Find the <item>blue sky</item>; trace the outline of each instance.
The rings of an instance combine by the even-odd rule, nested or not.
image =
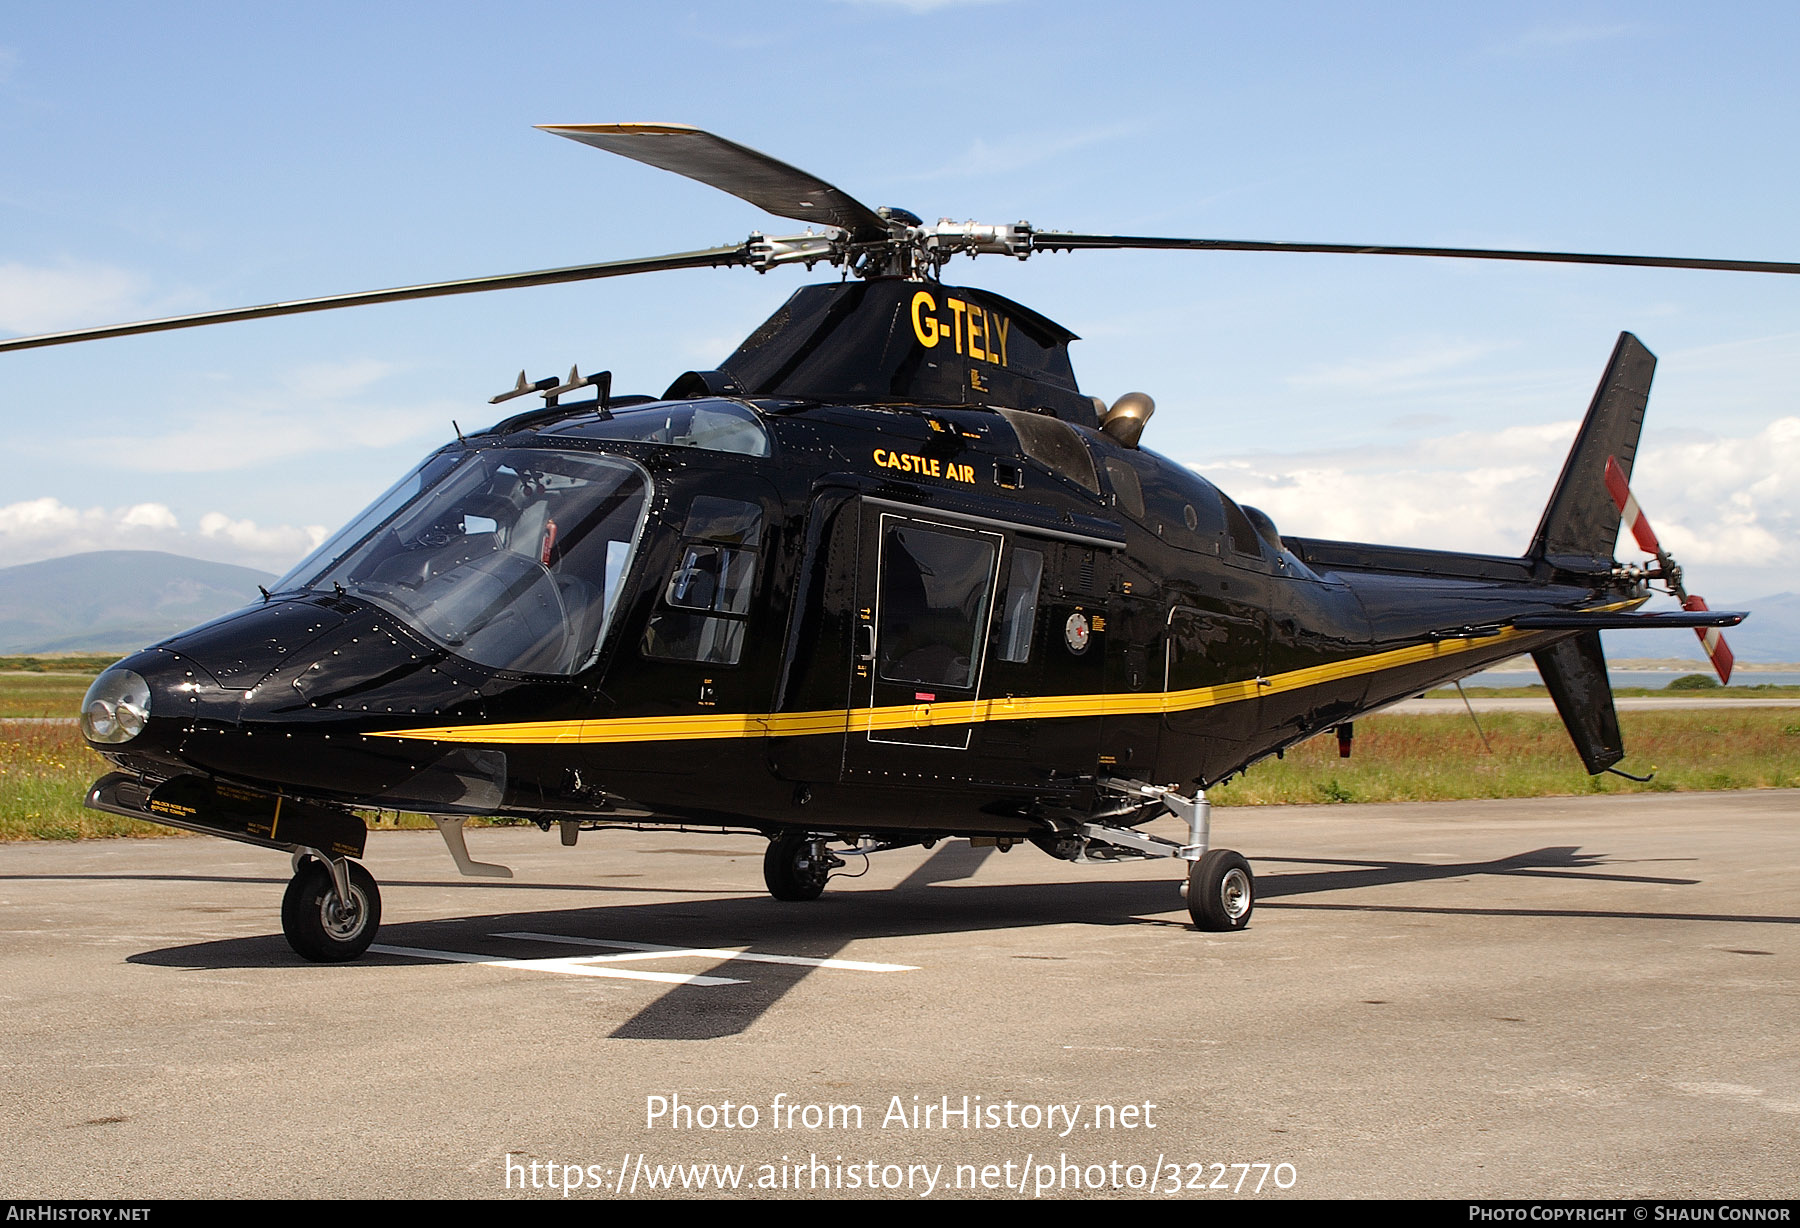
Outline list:
[[[684,250],[799,229],[707,188],[532,130],[536,123],[666,119],[700,125],[808,169],[866,201],[941,216],[1113,233],[1539,248],[1793,260],[1800,9],[1781,4],[1251,5],[807,1],[764,4],[67,4],[10,6],[0,39],[0,333],[23,333],[305,296]],[[1618,330],[1631,328],[1662,358],[1634,486],[1655,524],[1714,603],[1796,587],[1800,525],[1800,277],[1323,256],[1082,253],[952,264],[946,279],[1014,296],[1073,329],[1083,386],[1107,398],[1141,388],[1159,402],[1145,444],[1196,467],[1294,533],[1517,553],[1525,544]],[[685,368],[713,366],[808,275],[686,272],[243,324],[0,356],[0,413],[11,459],[0,479],[0,566],[104,546],[161,548],[281,570],[451,432],[498,416],[484,401],[516,377],[613,368],[620,390],[657,392]]]

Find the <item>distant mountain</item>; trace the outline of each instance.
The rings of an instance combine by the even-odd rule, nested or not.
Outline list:
[[[0,653],[21,655],[66,652],[129,652],[261,598],[256,587],[276,578],[259,570],[150,551],[98,551],[0,569]]]

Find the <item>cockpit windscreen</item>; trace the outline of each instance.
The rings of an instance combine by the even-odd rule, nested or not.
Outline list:
[[[615,457],[537,449],[493,449],[464,454],[459,464],[395,510],[387,497],[389,516],[353,549],[308,577],[295,572],[286,587],[342,590],[386,609],[459,656],[497,669],[553,675],[576,673],[597,660],[644,522],[650,480],[638,466]]]

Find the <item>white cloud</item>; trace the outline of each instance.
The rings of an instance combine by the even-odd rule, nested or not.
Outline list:
[[[1687,564],[1768,565],[1800,566],[1800,453],[1800,417],[1784,417],[1748,438],[1719,437],[1681,442],[1641,452],[1634,469],[1633,490],[1666,548]]]
[[[325,538],[324,526],[261,526],[214,511],[202,515],[196,532],[185,531],[173,511],[163,504],[145,503],[119,508],[69,506],[52,496],[0,506],[0,567],[97,550],[157,550],[282,572]]]
[[[142,314],[139,306],[147,286],[139,275],[115,267],[85,263],[70,263],[53,267],[9,263],[0,265],[0,329],[24,335],[92,324],[97,320],[108,322]]]
[[[1425,438],[1402,448],[1366,448],[1340,452],[1263,453],[1198,462],[1193,465],[1239,501],[1263,508],[1286,534],[1515,555],[1524,551],[1558,475],[1577,423],[1571,421]],[[1800,567],[1800,417],[1783,417],[1744,437],[1716,435],[1645,446],[1636,459],[1632,487],[1665,547],[1692,571],[1713,568],[1790,571]],[[1620,561],[1639,560],[1629,537],[1620,546]]]
[[[272,526],[264,529],[249,519],[234,519],[214,510],[203,515],[199,523],[199,532],[204,537],[229,544],[249,554],[299,559],[322,542],[326,534],[324,526]]]
[[[170,426],[150,433],[106,433],[95,427],[91,452],[111,458],[118,466],[144,472],[197,473],[235,471],[312,454],[378,449],[448,437],[453,416],[468,413],[468,403],[446,401],[397,406],[374,395],[377,385],[404,368],[370,358],[333,363],[315,363],[273,375],[254,390],[230,389],[205,398],[205,406],[177,411]]]
[[[1311,391],[1352,391],[1357,393],[1390,395],[1415,392],[1424,387],[1438,387],[1443,376],[1499,349],[1495,344],[1448,341],[1423,345],[1410,352],[1386,358],[1356,360],[1291,376],[1286,381],[1290,386]]]
[[[366,407],[313,407],[303,415],[220,409],[193,413],[182,428],[156,435],[118,435],[96,439],[96,450],[118,459],[120,467],[151,472],[228,472],[311,454],[389,447],[414,440],[448,437],[456,406],[446,405],[376,412]]]
[[[172,511],[162,504],[145,503],[133,506],[125,510],[119,518],[120,525],[127,528],[139,528],[157,530],[178,530],[179,524]]]
[[[311,399],[337,400],[359,395],[369,390],[377,382],[404,369],[399,364],[366,358],[308,364],[297,368],[286,377],[284,383],[295,396]]]

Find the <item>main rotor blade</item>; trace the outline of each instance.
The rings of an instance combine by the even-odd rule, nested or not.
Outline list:
[[[776,216],[837,227],[848,232],[853,241],[864,242],[887,238],[889,228],[879,214],[834,186],[763,153],[685,124],[612,124],[537,125],[543,130],[699,181],[747,201]]]
[[[0,352],[223,323],[381,303],[598,279],[639,273],[691,268],[749,264],[748,243],[669,255],[633,259],[296,300],[129,323],[0,340]]]
[[[1329,244],[1074,234],[1040,231],[1033,234],[1033,250],[1120,249],[1191,250],[1391,255],[1634,266],[1800,274],[1800,263],[1695,258],[1440,247]]]

